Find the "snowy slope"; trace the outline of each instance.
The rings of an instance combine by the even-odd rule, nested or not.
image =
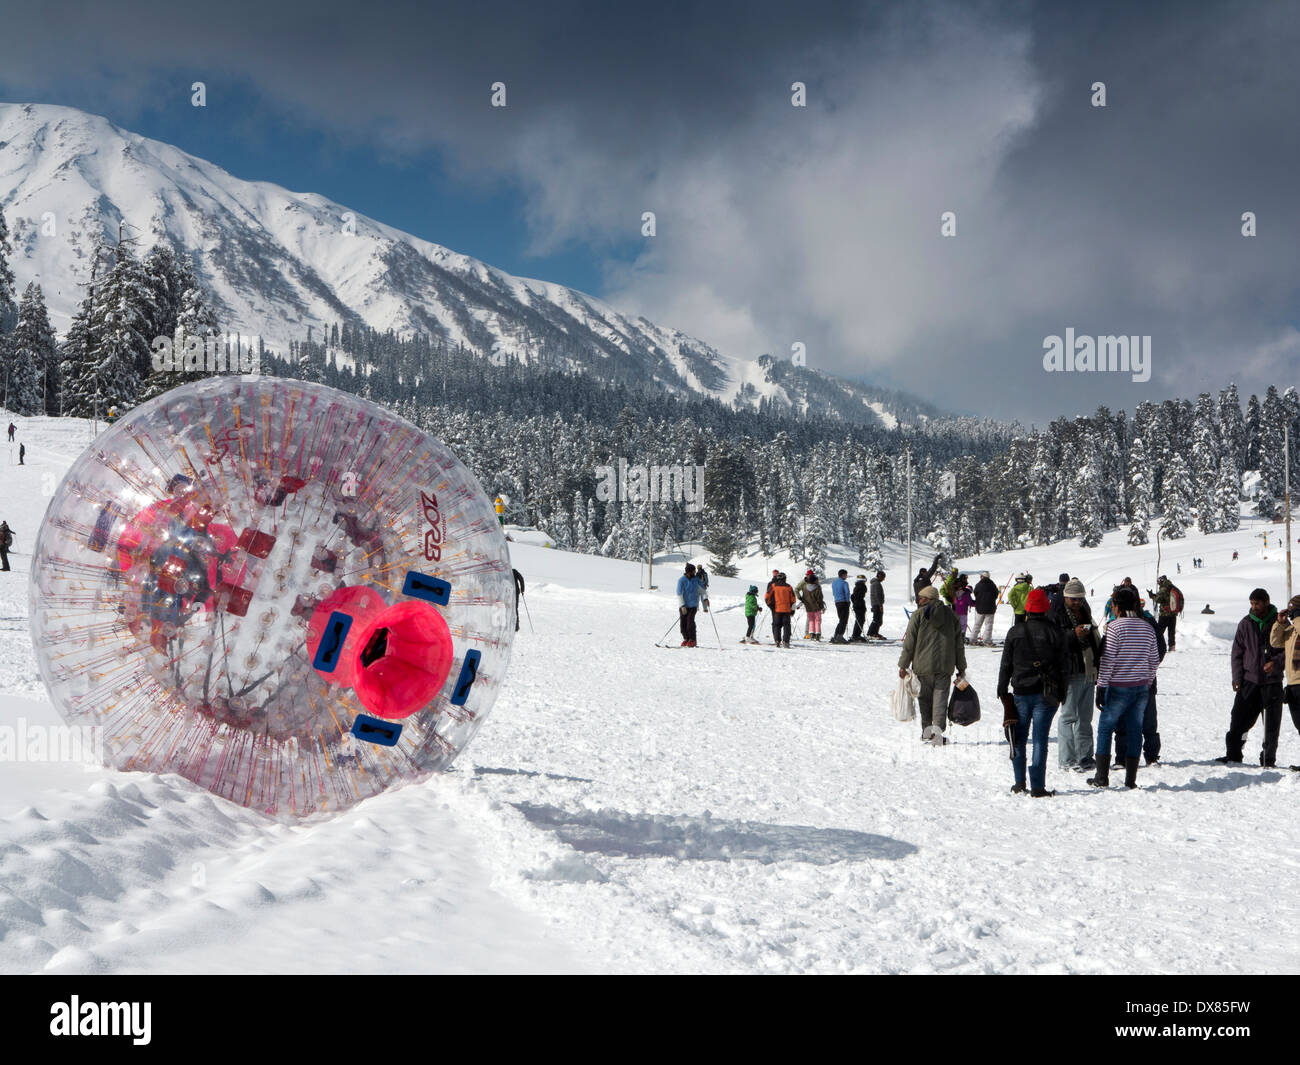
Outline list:
[[[798,406],[784,387],[753,360],[724,355],[698,339],[639,317],[629,318],[602,301],[556,284],[519,278],[438,245],[418,239],[313,193],[295,193],[266,182],[246,181],[172,146],[123,130],[104,118],[61,106],[0,103],[0,201],[11,231],[19,291],[29,280],[41,283],[55,328],[62,333],[86,290],[94,237],[126,222],[143,250],[162,238],[194,257],[199,273],[221,309],[222,328],[263,339],[274,350],[282,351],[314,326],[317,340],[338,321],[367,324],[381,331],[420,332],[479,353],[584,372],[609,380],[699,394],[752,406],[774,397],[783,407]],[[856,420],[890,422],[888,413],[872,407],[873,390],[841,381],[838,385],[862,401]],[[810,370],[796,373],[811,382],[826,379]]]
[[[1165,764],[1140,773],[1141,790],[1096,793],[1049,761],[1050,801],[1015,797],[994,694],[998,652],[972,649],[969,670],[987,717],[940,750],[918,744],[919,727],[891,720],[887,698],[896,680],[896,646],[741,647],[740,593],[776,565],[799,573],[793,560],[748,558],[738,579],[713,578],[713,615],[701,617],[702,648],[655,648],[676,617],[671,590],[681,559],[663,559],[651,594],[638,564],[578,556],[516,541],[513,562],[528,576],[528,607],[500,702],[452,773],[375,798],[338,817],[289,828],[205,794],[183,779],[45,763],[0,764],[0,971],[266,971],[1152,972],[1295,972],[1300,960],[1294,937],[1300,902],[1283,887],[1300,860],[1292,816],[1300,791],[1300,773],[1211,763],[1221,753],[1230,699],[1225,638],[1256,583],[1281,591],[1279,555],[1246,530],[1181,542],[1167,558],[1203,554],[1210,567],[1179,579],[1193,610],[1209,599],[1221,613],[1204,620],[1190,612],[1160,679]],[[54,720],[22,633],[30,534],[42,511],[41,476],[61,470],[89,434],[83,422],[20,421],[33,466],[0,465],[4,513],[19,532],[15,570],[0,581],[0,613],[16,631],[0,631],[0,727]],[[1074,571],[1097,590],[1128,572],[1143,586],[1155,549],[1128,549],[1118,534],[1092,552],[1067,544],[983,559],[998,577],[1025,563],[1046,577]],[[885,631],[901,632],[902,548],[892,545]],[[1286,724],[1280,761],[1300,764],[1300,737]]]

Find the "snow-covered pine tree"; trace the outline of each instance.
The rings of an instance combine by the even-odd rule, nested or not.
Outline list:
[[[53,369],[57,379],[55,336],[50,326],[39,287],[29,282],[20,303],[17,325],[9,337],[3,357],[7,395],[6,407],[20,414],[33,415],[45,412],[45,391],[43,375]]]
[[[18,318],[18,306],[14,275],[10,266],[12,250],[9,240],[9,231],[2,212],[0,212],[0,338],[9,333],[16,325]]]
[[[1209,392],[1203,392],[1198,396],[1193,423],[1191,463],[1198,530],[1204,534],[1218,531],[1219,510],[1217,492],[1220,457],[1223,449],[1217,423],[1217,405]]]
[[[141,389],[141,401],[149,399],[182,384],[208,377],[205,344],[218,333],[218,320],[211,301],[191,264],[170,254],[169,246],[161,246],[167,251],[156,256],[151,252],[152,265],[146,264],[146,271],[155,294],[155,305],[158,309],[158,336],[170,336],[180,369],[161,372],[151,370]],[[190,337],[197,341],[203,354],[196,369],[184,369]],[[174,270],[174,276],[167,275]]]
[[[1245,452],[1243,464],[1243,471],[1257,471],[1260,466],[1260,441],[1259,437],[1261,418],[1260,404],[1257,396],[1253,393],[1249,398],[1247,405],[1245,419]]]
[[[1173,452],[1166,468],[1164,488],[1164,511],[1159,534],[1166,539],[1179,539],[1184,537],[1187,529],[1193,522],[1192,505],[1194,490],[1191,471],[1180,453]]]
[[[1152,506],[1150,482],[1150,469],[1143,440],[1138,437],[1133,440],[1129,450],[1128,477],[1131,518],[1127,541],[1130,546],[1140,546],[1149,543],[1149,526]]]
[[[1241,478],[1230,454],[1225,452],[1219,469],[1215,495],[1215,505],[1217,512],[1217,530],[1221,532],[1235,531],[1240,526],[1240,510]]]
[[[1075,533],[1079,539],[1079,547],[1094,548],[1100,546],[1104,529],[1102,521],[1103,515],[1100,456],[1094,454],[1086,456],[1076,471],[1071,488],[1071,515]]]
[[[137,403],[142,382],[141,365],[148,365],[152,357],[149,340],[145,335],[154,312],[151,293],[141,265],[125,242],[119,242],[114,251],[114,262],[103,282],[99,296],[98,344],[92,349],[94,386],[98,395],[99,410],[103,412],[115,406],[120,410],[128,409]]]
[[[1239,393],[1235,383],[1231,383],[1218,394],[1218,420],[1222,445],[1226,454],[1230,455],[1233,469],[1239,471],[1243,466],[1247,453],[1245,420],[1243,415]]]
[[[946,571],[951,565],[953,549],[946,522],[939,520],[926,538],[931,548],[939,556],[938,563],[940,571]]]

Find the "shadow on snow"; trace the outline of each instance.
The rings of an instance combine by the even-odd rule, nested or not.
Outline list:
[[[823,865],[845,860],[901,859],[919,851],[915,845],[888,837],[853,830],[713,819],[707,815],[698,817],[667,815],[629,814],[611,809],[567,811],[551,806],[517,802],[516,806],[530,823],[554,831],[559,838],[577,851],[615,857],[669,857],[685,860],[719,861],[748,860],[767,864],[786,860]]]

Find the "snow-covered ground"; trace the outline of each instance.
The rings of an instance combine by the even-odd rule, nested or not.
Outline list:
[[[651,593],[640,565],[553,551],[520,532],[513,560],[528,579],[527,608],[506,686],[493,714],[450,774],[376,797],[335,818],[290,827],[213,797],[178,777],[119,773],[67,763],[0,762],[0,970],[80,972],[704,971],[713,972],[1286,972],[1300,967],[1294,936],[1300,904],[1285,888],[1300,859],[1293,819],[1300,773],[1218,764],[1231,699],[1227,641],[1255,584],[1284,593],[1276,526],[1260,526],[1163,545],[1164,563],[1188,596],[1176,651],[1161,669],[1160,714],[1165,762],[1140,774],[1140,790],[1097,793],[1049,759],[1050,801],[1015,797],[994,692],[999,652],[971,649],[969,675],[983,696],[987,721],[957,732],[948,748],[921,746],[918,725],[894,723],[888,709],[898,648],[889,646],[741,647],[740,593],[779,565],[795,576],[802,566],[747,556],[740,580],[713,579],[713,615],[700,615],[700,649],[654,647],[676,616],[670,593],[681,559],[664,559]],[[17,531],[12,573],[0,575],[0,728],[57,723],[41,687],[26,629],[28,551],[45,503],[41,478],[58,477],[90,435],[82,422],[21,419],[29,466],[0,452],[0,513]],[[1068,569],[1093,589],[1096,609],[1120,576],[1153,587],[1156,548],[1129,549],[1118,532],[1092,552],[1066,544],[961,562],[1000,579],[1025,566],[1043,583]],[[885,632],[901,633],[905,554],[894,544]],[[1285,723],[1279,761],[1300,764],[1300,736]]]

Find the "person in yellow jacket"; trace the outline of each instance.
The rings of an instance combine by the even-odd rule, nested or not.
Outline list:
[[[1284,696],[1294,724],[1300,731],[1300,594],[1291,599],[1286,608],[1279,611],[1271,631],[1269,641],[1272,647],[1284,649]],[[1291,768],[1300,770],[1300,766]]]
[[[1032,577],[1029,573],[1017,575],[1016,582],[1008,594],[1007,601],[1012,607],[1016,623],[1025,621],[1026,601],[1032,587]]]
[[[504,522],[505,502],[499,494],[495,500],[495,508],[499,526],[504,527]]]

